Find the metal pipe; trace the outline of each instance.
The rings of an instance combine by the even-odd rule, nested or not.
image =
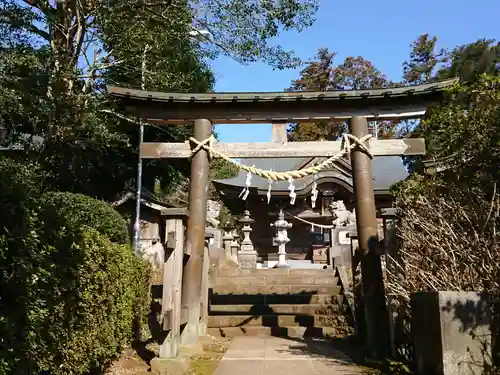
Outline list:
[[[366,326],[366,339],[368,346],[376,357],[384,357],[389,354],[388,322],[380,257],[377,252],[378,236],[375,201],[373,187],[371,161],[370,157],[358,147],[352,151],[351,159],[356,204],[356,221],[358,237],[358,250],[361,257],[361,263],[362,285]],[[366,117],[356,116],[349,121],[350,134],[360,138],[368,134],[368,126]]]
[[[187,310],[187,324],[182,334],[181,342],[184,345],[196,344],[198,340],[200,321],[200,309],[202,278],[202,271],[203,257],[205,242],[205,231],[208,191],[209,161],[207,152],[202,148],[192,157],[191,164],[190,184],[188,204],[189,206],[189,216],[187,224],[187,249],[190,256],[184,267],[182,285],[182,308]],[[206,119],[199,119],[194,121],[194,138],[200,141],[206,140],[212,133],[212,125],[210,121]]]
[[[142,180],[142,159],[139,153],[137,170],[136,193],[136,201],[134,229],[133,242],[133,249],[135,253],[139,253],[140,233],[140,208],[141,202]],[[139,150],[143,142],[144,136],[144,126],[141,122],[139,130]]]
[[[139,253],[140,233],[140,207],[141,203],[142,181],[142,159],[139,151],[138,166],[137,170],[136,193],[136,215],[134,224],[133,247],[133,252]],[[147,52],[152,48],[147,43],[144,49],[142,58],[141,75],[141,89],[144,90],[146,89],[146,79],[147,57]],[[138,150],[140,151],[142,144],[144,140],[144,125],[141,119],[140,123],[139,134],[139,143]]]

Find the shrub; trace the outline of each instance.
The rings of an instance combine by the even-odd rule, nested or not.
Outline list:
[[[115,355],[124,344],[131,339],[133,321],[138,319],[149,305],[147,299],[149,295],[148,282],[149,271],[145,262],[134,255],[127,241],[125,221],[106,203],[81,195],[66,193],[46,193],[38,200],[31,197],[30,190],[20,193],[19,204],[25,204],[25,210],[15,220],[24,222],[22,229],[12,234],[8,227],[0,233],[0,266],[2,287],[0,291],[0,374],[43,374],[60,375],[83,374],[97,367],[101,367]],[[12,228],[18,226],[18,222],[7,223]],[[10,184],[3,179],[4,187]]]
[[[102,201],[80,194],[65,192],[48,192],[43,195],[41,199],[40,212],[40,218],[46,226],[53,228],[58,228],[61,230],[76,231],[83,225],[88,225],[107,237],[112,241],[123,244],[127,243],[129,239],[126,221],[121,215],[108,204]]]
[[[484,292],[489,293],[494,322],[491,328],[500,327],[500,317],[500,247],[498,241],[497,228],[500,222],[500,200],[494,196],[492,200],[488,201],[470,191],[462,191],[450,186],[445,195],[439,181],[421,181],[414,179],[411,186],[405,191],[401,190],[396,203],[402,214],[398,224],[399,253],[395,264],[387,268],[387,282],[388,290],[392,297],[392,307],[398,311],[399,321],[397,325],[397,345],[408,361],[414,360],[412,343],[410,297],[412,293],[426,291],[467,291]],[[450,306],[455,311],[464,331],[468,331],[475,319],[472,309],[467,308],[462,311],[459,306]],[[493,331],[494,350],[498,353],[495,341],[500,332]]]
[[[43,190],[43,176],[37,165],[32,163],[22,164],[12,159],[0,157],[0,206],[2,209],[2,215],[0,215],[0,234],[7,231],[13,236],[23,231],[23,227],[26,225],[25,220],[28,216],[27,212],[30,208],[34,200],[40,195]]]

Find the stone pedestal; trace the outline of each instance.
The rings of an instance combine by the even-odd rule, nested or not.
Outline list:
[[[231,259],[231,244],[234,239],[234,237],[230,228],[226,223],[222,229],[224,230],[224,234],[222,238],[224,250],[224,255],[225,259]]]
[[[349,269],[352,267],[352,256],[351,237],[350,239],[349,234],[356,231],[356,224],[350,224],[343,227],[337,227],[331,230],[331,241],[330,254],[328,262],[332,265],[342,265]]]
[[[278,263],[273,268],[290,268],[286,261],[286,251],[285,246],[290,240],[287,235],[287,230],[291,228],[292,224],[287,222],[284,218],[284,214],[281,209],[278,218],[275,222],[270,226],[276,228],[277,232],[276,237],[273,238],[273,246],[278,246]]]
[[[491,365],[491,317],[488,305],[488,299],[486,295],[473,292],[444,292],[428,292],[416,293],[411,296],[412,318],[412,329],[414,337],[415,357],[419,374],[440,375],[476,375],[483,374]]]
[[[231,242],[230,247],[231,259],[235,262],[233,263],[238,264],[238,254],[240,246],[237,240],[238,237],[236,231],[234,231],[233,234],[233,239]]]
[[[242,230],[244,237],[240,249],[238,253],[238,262],[241,268],[257,268],[257,253],[254,249],[252,242],[250,238],[250,234],[252,230],[250,225],[256,221],[250,218],[250,214],[248,210],[245,210],[243,218],[238,221],[243,224]]]
[[[312,262],[315,264],[327,264],[328,262],[328,247],[321,245],[312,245]]]

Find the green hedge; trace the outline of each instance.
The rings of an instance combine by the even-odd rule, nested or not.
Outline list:
[[[0,163],[0,196],[6,192],[18,199],[10,204],[17,215],[12,215],[12,220],[2,220],[3,227],[0,232],[0,374],[48,374],[59,375],[84,374],[103,365],[119,352],[120,348],[131,339],[133,322],[149,307],[149,294],[148,283],[150,272],[147,262],[135,256],[127,242],[125,221],[107,204],[78,194],[62,193],[48,193],[39,195],[39,199],[32,198],[33,189],[22,189],[22,178],[16,177],[7,182]]]
[[[77,194],[66,192],[49,192],[42,195],[40,209],[41,219],[46,226],[71,231],[77,231],[83,225],[87,225],[92,227],[112,241],[123,244],[128,243],[129,239],[127,225],[123,217],[107,203],[95,199],[81,194]]]

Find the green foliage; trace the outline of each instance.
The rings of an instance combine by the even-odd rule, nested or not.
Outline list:
[[[433,80],[436,68],[438,68],[440,63],[443,63],[446,59],[446,51],[444,50],[435,51],[437,41],[437,37],[430,37],[427,33],[419,36],[410,46],[412,49],[410,53],[409,60],[403,63],[403,81],[407,84],[419,84],[429,82]]]
[[[240,170],[235,166],[233,164],[229,163],[222,159],[214,159],[211,163],[211,179],[228,179],[237,176]]]
[[[233,215],[232,211],[227,207],[223,205],[222,205],[220,209],[219,215],[217,219],[220,223],[220,226],[228,230],[230,229],[234,229],[237,225],[237,217]]]
[[[314,23],[314,16],[319,7],[319,0],[313,0],[190,0],[189,4],[193,18],[194,27],[201,30],[207,30],[212,33],[214,41],[208,48],[208,52],[212,52],[213,56],[222,53],[242,63],[255,62],[261,60],[275,68],[280,69],[296,67],[300,61],[292,51],[288,51],[278,44],[272,42],[283,31],[294,30],[301,31]]]
[[[430,37],[429,34],[423,34],[414,41],[410,47],[412,48],[409,60],[403,63],[404,84],[417,84],[457,77],[463,82],[467,82],[472,83],[479,79],[482,74],[497,75],[500,71],[500,44],[492,39],[480,39],[476,41],[455,47],[450,52],[444,49],[436,50],[438,38],[436,36]]]
[[[11,374],[38,374],[41,370],[53,374],[82,374],[101,365],[114,356],[131,338],[134,310],[133,306],[142,286],[136,284],[139,265],[128,245],[113,243],[94,229],[85,226],[78,234],[70,233],[53,245],[40,245],[36,232],[26,239],[27,245],[25,249],[18,249],[19,253],[15,257],[2,249],[2,263],[7,262],[6,255],[10,255],[14,261],[8,268],[1,267],[13,275],[2,283],[4,290],[2,299],[9,307],[2,319],[0,326],[3,343],[1,366]]]
[[[437,72],[437,78],[440,79],[452,77],[459,77],[461,81],[470,82],[474,82],[480,78],[482,74],[497,75],[500,71],[500,44],[492,39],[480,39],[474,42],[458,46],[451,51],[447,56],[446,65]]]
[[[126,223],[122,216],[109,205],[106,203],[84,195],[65,192],[47,192],[40,198],[39,217],[45,225],[51,227],[56,237],[60,235],[64,236],[66,233],[60,233],[57,228],[64,232],[76,232],[83,224],[91,227],[114,242],[125,244],[129,242],[129,236]]]
[[[208,59],[223,53],[243,63],[263,60],[278,68],[293,66],[299,61],[292,53],[273,43],[273,39],[284,30],[300,30],[312,24],[318,0],[257,1],[253,0],[178,0],[159,2],[108,0],[84,0],[68,6],[65,2],[27,1],[6,0],[0,3],[0,122],[12,132],[43,136],[44,148],[25,154],[32,160],[37,160],[49,176],[47,182],[52,189],[82,193],[107,200],[116,200],[134,183],[137,160],[138,124],[134,119],[127,121],[109,113],[121,112],[105,93],[105,84],[133,86],[156,90],[191,92],[204,92],[213,89],[214,77],[207,63]],[[146,189],[153,190],[154,181],[162,178],[162,188],[167,190],[184,178],[187,171],[186,164],[152,160],[143,162],[143,182]],[[193,131],[188,125],[165,128],[147,126],[145,132],[145,141],[184,141]],[[197,29],[210,30],[214,40],[193,37]]]
[[[32,169],[9,160],[2,160],[0,164],[0,199],[11,216],[2,215],[0,231],[0,368],[0,374],[84,374],[111,359],[131,339],[133,323],[143,321],[146,310],[149,306],[149,269],[145,261],[137,258],[126,241],[125,221],[105,203],[84,196],[67,193],[46,193],[41,195],[43,178],[34,165]]]
[[[442,106],[431,111],[430,116],[423,122],[422,135],[426,138],[429,158],[436,160],[445,167],[449,169],[449,173],[441,174],[444,178],[449,177],[458,182],[461,188],[471,189],[480,194],[485,193],[489,195],[499,181],[500,173],[497,167],[500,161],[500,76],[482,76],[479,80],[471,85],[464,83],[456,85],[451,91],[447,102]]]
[[[77,9],[64,7],[61,3],[48,6],[42,2],[20,2],[8,0],[0,5],[0,34],[7,37],[0,41],[0,121],[13,134],[26,133],[44,137],[44,147],[24,154],[30,160],[37,160],[48,176],[46,183],[51,189],[82,193],[107,200],[116,200],[134,183],[137,163],[138,125],[118,118],[103,111],[119,111],[103,93],[104,83],[140,86],[143,80],[146,88],[179,91],[207,91],[213,86],[213,75],[203,60],[203,54],[198,54],[198,45],[187,38],[189,27],[189,7],[185,3],[175,1],[166,20],[159,20],[152,16],[151,9],[136,2],[110,1],[83,1],[74,5]],[[185,165],[147,160],[143,165],[144,188],[151,188],[156,178],[162,177],[165,188],[179,180],[186,171]],[[146,127],[145,141],[184,141],[191,133],[191,127],[175,127],[168,130]],[[103,45],[102,50],[92,49],[96,45]],[[160,7],[153,7],[155,11],[164,12]],[[145,55],[144,50],[146,45],[151,46]],[[132,26],[124,29],[123,24]],[[66,36],[72,39],[68,44]]]
[[[443,49],[437,49],[437,37],[422,33],[410,46],[411,50],[408,60],[403,63],[403,82],[392,82],[369,61],[361,57],[347,57],[342,64],[334,65],[334,60],[336,53],[329,52],[327,48],[321,48],[313,61],[309,62],[300,73],[300,78],[292,82],[292,90],[312,90],[316,91],[377,88],[391,86],[421,84],[450,78],[459,77],[462,82],[473,83],[480,79],[482,73],[497,76],[500,71],[500,44],[492,39],[480,39],[474,42],[455,47],[450,51]],[[289,130],[289,138],[296,141],[305,140],[334,140],[342,133],[346,131],[345,123],[336,123],[332,121],[323,121],[315,123],[292,124]],[[379,121],[378,126],[378,136],[382,138],[388,138],[396,136],[412,136],[421,135],[420,121],[409,120],[398,123],[391,121]],[[409,157],[404,157],[405,161],[414,170],[419,158]]]

